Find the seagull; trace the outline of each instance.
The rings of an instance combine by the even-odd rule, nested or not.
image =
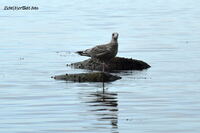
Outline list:
[[[87,56],[93,58],[91,59],[96,59],[101,62],[103,63],[103,73],[104,71],[104,66],[105,62],[108,62],[117,55],[118,49],[118,38],[119,34],[115,32],[113,33],[112,34],[112,38],[110,42],[106,44],[100,45],[98,45],[92,48],[84,50],[85,51],[79,51],[75,52],[82,56]]]

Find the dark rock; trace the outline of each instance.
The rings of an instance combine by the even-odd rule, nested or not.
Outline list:
[[[68,81],[81,82],[109,82],[114,81],[120,79],[121,79],[121,77],[113,75],[108,73],[98,72],[94,72],[90,73],[86,73],[72,74],[58,75],[51,78],[53,78],[57,80],[64,80]]]
[[[121,70],[141,70],[146,69],[150,67],[151,66],[146,63],[140,60],[132,59],[128,58],[117,57],[113,58],[109,63],[106,63],[105,67],[105,71],[112,72],[110,71]],[[99,62],[93,59],[87,59],[89,60],[85,60],[80,62],[72,63],[71,65],[72,67],[82,69],[97,70],[101,71],[103,66],[102,63]]]

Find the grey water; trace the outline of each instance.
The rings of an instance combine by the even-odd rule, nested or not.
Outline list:
[[[87,133],[91,132],[100,133],[104,132],[123,133],[200,133],[200,127],[200,36],[200,5],[199,0],[111,0],[104,1],[102,0],[62,0],[52,1],[44,0],[36,1],[20,0],[16,1],[10,0],[0,0],[0,132],[5,133],[62,133],[66,132]],[[106,90],[104,94],[102,91],[102,83],[76,83],[53,80],[51,76],[68,73],[72,73],[89,72],[85,70],[74,69],[65,65],[67,64],[87,59],[87,57],[80,57],[73,52],[92,47],[98,44],[102,44],[110,41],[112,32],[119,32],[119,49],[118,56],[142,60],[151,65],[151,68],[141,71],[124,71],[115,74],[122,77],[122,79],[111,83],[105,83]],[[4,6],[25,6],[37,6],[40,10],[20,10],[16,11],[8,10],[3,10]]]

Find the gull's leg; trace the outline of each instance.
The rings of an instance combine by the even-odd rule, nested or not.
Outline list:
[[[102,75],[103,81],[102,80],[103,84],[103,95],[105,90],[104,87],[105,89],[104,80],[104,74]],[[103,62],[103,74],[105,70],[105,62]]]

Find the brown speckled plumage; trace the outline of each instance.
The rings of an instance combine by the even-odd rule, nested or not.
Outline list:
[[[118,49],[118,33],[113,33],[112,36],[111,42],[107,44],[99,45],[96,46],[90,49],[87,49],[83,51],[77,51],[78,54],[82,56],[86,56],[90,57],[94,59],[101,60],[99,61],[105,62],[109,61],[117,55]]]

